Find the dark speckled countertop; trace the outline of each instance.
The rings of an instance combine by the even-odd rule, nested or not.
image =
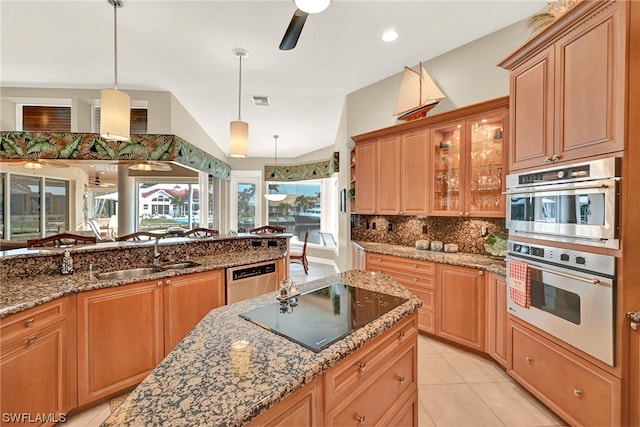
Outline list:
[[[464,253],[454,253],[436,252],[428,250],[418,250],[412,247],[369,242],[357,241],[356,244],[360,246],[367,252],[415,259],[453,265],[482,269],[503,275],[506,275],[506,264],[504,258],[484,255]]]
[[[212,270],[279,259],[284,255],[277,248],[269,250],[249,250],[224,252],[209,256],[191,257],[191,261],[198,262],[201,266],[179,270],[167,270],[133,278],[117,280],[100,280],[90,277],[89,272],[79,272],[71,275],[47,274],[21,278],[11,278],[0,283],[0,318],[37,306],[69,294],[129,284],[149,280],[159,279],[174,276]]]
[[[104,422],[103,426],[147,426],[154,425],[187,426],[242,426],[310,381],[421,306],[420,301],[387,275],[361,271],[349,271],[340,274],[300,285],[303,292],[337,283],[341,283],[409,298],[405,303],[317,353],[241,318],[239,314],[275,302],[276,292],[212,310],[131,394],[113,414]],[[236,350],[234,344],[240,341],[249,342],[244,350]]]

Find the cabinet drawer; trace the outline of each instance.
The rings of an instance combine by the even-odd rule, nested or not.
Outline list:
[[[621,380],[605,372],[528,330],[512,323],[513,357],[511,374],[543,401],[572,424],[600,426],[621,424]]]
[[[65,319],[66,313],[69,309],[69,297],[64,297],[10,316],[2,320],[2,326],[0,329],[0,336],[3,343],[16,339],[30,335],[44,327]]]
[[[370,384],[379,374],[383,367],[394,363],[399,356],[398,349],[408,346],[415,346],[417,341],[417,316],[412,314],[385,333],[372,341],[356,353],[349,356],[325,373],[326,408],[330,408],[342,402],[352,395],[358,394],[358,390]],[[414,381],[406,377],[405,383]]]
[[[399,283],[408,288],[424,290],[431,290],[435,289],[435,278],[432,276],[422,276],[400,273],[395,270],[391,269],[387,269],[385,265],[381,268],[377,268],[373,270],[388,274],[399,282]]]
[[[415,392],[417,386],[415,382],[417,362],[417,353],[415,344],[404,346],[394,354],[394,361],[385,365],[385,367],[366,388],[359,393],[353,394],[355,398],[351,400],[347,396],[341,400],[340,404],[327,414],[326,425],[330,426],[363,425],[377,425],[394,403],[400,400],[404,401],[407,397]]]
[[[398,280],[407,290],[418,297],[422,303],[422,309],[433,311],[435,310],[435,289],[424,289],[418,286],[401,282]]]
[[[431,262],[399,257],[368,253],[367,252],[366,263],[367,270],[374,271],[382,270],[383,271],[395,271],[406,274],[435,275],[435,263]]]

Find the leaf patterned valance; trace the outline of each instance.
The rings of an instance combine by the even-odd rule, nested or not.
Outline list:
[[[339,152],[334,152],[332,158],[328,160],[305,164],[295,165],[285,165],[279,166],[265,165],[264,170],[264,181],[297,181],[317,179],[330,177],[334,173],[339,172]]]
[[[33,132],[9,131],[0,133],[0,160],[13,159],[54,159],[71,161],[76,160],[110,160],[173,161],[204,172],[221,179],[230,180],[231,167],[222,161],[174,135],[159,135],[155,134],[131,135],[131,140],[126,142],[114,141],[107,141],[95,133]]]

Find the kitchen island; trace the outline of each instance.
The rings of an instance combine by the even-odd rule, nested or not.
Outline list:
[[[315,352],[240,317],[244,313],[276,302],[276,293],[270,294],[212,310],[152,372],[105,422],[103,426],[136,425],[213,425],[240,426],[249,423],[260,415],[263,421],[273,406],[286,403],[288,398],[307,386],[315,386],[315,397],[310,405],[315,414],[314,421],[340,424],[346,417],[355,423],[360,420],[373,423],[392,420],[403,409],[408,420],[417,420],[416,350],[417,332],[416,311],[422,303],[388,275],[359,271],[349,271],[298,286],[303,293],[337,284],[375,291],[404,298],[405,302],[320,351]],[[378,404],[369,393],[389,397],[390,401]],[[358,410],[364,406],[376,406],[369,417]],[[377,387],[384,388],[385,392],[375,393]],[[389,380],[394,387],[390,391]]]

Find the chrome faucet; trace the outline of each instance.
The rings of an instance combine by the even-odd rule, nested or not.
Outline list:
[[[154,243],[153,250],[153,264],[154,266],[158,266],[159,264],[159,260],[161,256],[161,254],[158,247],[159,238],[156,238]]]

